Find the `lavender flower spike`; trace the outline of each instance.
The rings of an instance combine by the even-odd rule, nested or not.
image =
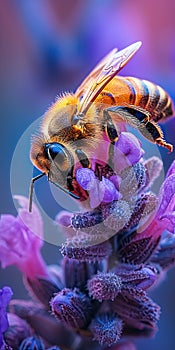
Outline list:
[[[6,286],[1,289],[0,290],[0,349],[4,342],[3,339],[3,334],[7,329],[9,325],[6,312],[6,308],[9,303],[10,300],[13,294],[13,293],[10,287],[6,287]]]

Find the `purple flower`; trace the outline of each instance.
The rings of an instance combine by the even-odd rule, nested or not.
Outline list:
[[[9,325],[7,317],[6,309],[13,294],[13,293],[10,287],[2,287],[4,288],[0,289],[0,348],[3,344],[3,334],[7,329]]]
[[[103,176],[101,180],[96,177],[93,170],[86,168],[81,168],[76,171],[76,179],[79,184],[84,190],[88,191],[89,195],[90,206],[92,209],[98,207],[101,203],[105,202],[109,203],[122,197],[121,193],[118,190],[119,179],[115,176],[111,176],[111,180]],[[114,146],[114,169],[111,170],[115,171],[118,175],[124,169],[134,165],[140,160],[144,153],[141,147],[140,143],[135,136],[130,133],[126,132],[121,132],[117,141]]]
[[[65,236],[65,237],[70,238],[75,235],[75,232],[73,228],[72,229],[71,221],[73,214],[69,212],[65,211],[60,211],[56,217],[55,220],[56,222],[62,230]]]
[[[118,200],[121,196],[120,194],[113,183],[113,182],[103,176],[102,177],[102,181],[99,181],[95,176],[94,172],[90,169],[85,168],[81,168],[77,170],[76,174],[76,178],[81,187],[89,192],[90,202],[90,207],[93,208],[97,207],[101,202],[105,202],[109,203],[114,200]]]
[[[123,341],[126,336],[149,336],[157,330],[157,324],[160,314],[160,308],[147,294],[149,290],[156,286],[168,269],[175,264],[175,242],[174,238],[175,218],[175,161],[171,166],[158,196],[150,191],[150,187],[159,175],[162,168],[162,163],[156,156],[145,161],[143,157],[144,153],[140,143],[135,136],[128,132],[122,131],[117,142],[109,147],[109,141],[106,137],[97,145],[97,149],[88,153],[90,168],[79,168],[80,163],[74,167],[74,182],[85,195],[86,201],[80,203],[84,208],[80,212],[74,213],[63,211],[58,214],[56,218],[57,223],[65,234],[66,239],[61,248],[63,258],[59,265],[47,267],[40,253],[43,232],[41,215],[34,205],[32,214],[28,212],[28,200],[23,197],[16,197],[21,207],[16,218],[10,215],[2,215],[0,222],[0,257],[3,268],[14,263],[23,272],[25,284],[32,298],[37,298],[40,302],[13,300],[10,304],[10,312],[25,320],[25,324],[11,324],[5,334],[5,341],[11,345],[15,333],[17,347],[21,341],[20,350],[27,349],[41,349],[46,345],[48,349],[72,348],[72,344],[78,344],[79,348],[87,349],[91,348],[90,340],[95,340],[94,349],[111,345],[113,350],[134,350],[134,344]]]
[[[168,230],[169,232],[174,233],[175,231],[175,172],[173,172],[175,165],[175,161],[173,166],[170,172],[170,175],[167,176],[161,188],[159,196],[160,204],[157,212],[156,217],[158,221],[158,225],[164,229]]]
[[[161,234],[164,230],[170,231],[168,232],[174,233],[175,227],[175,161],[174,161],[171,166],[168,172],[164,182],[162,186],[161,187],[159,194],[159,206],[155,217],[153,221],[153,225],[157,225],[158,230]]]
[[[29,213],[28,208],[28,199],[24,197],[20,196],[15,196],[22,208],[18,209],[18,216],[16,217],[9,215],[2,215],[0,221],[0,260],[3,268],[9,265],[15,265],[22,271],[25,276],[32,278],[35,276],[45,277],[49,275],[48,274],[45,263],[40,253],[40,250],[43,244],[42,235],[43,237],[43,229],[42,220],[39,212],[36,206],[34,204],[32,213]]]

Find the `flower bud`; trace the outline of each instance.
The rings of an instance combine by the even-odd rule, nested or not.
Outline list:
[[[26,321],[22,319],[16,315],[11,313],[8,313],[8,316],[9,326],[7,330],[4,335],[4,338],[8,345],[10,345],[15,350],[17,350],[21,342],[26,338],[30,336],[30,328]]]
[[[90,327],[89,327],[92,333],[93,337],[94,340],[98,341],[100,345],[105,345],[110,346],[114,344],[120,339],[122,331],[123,324],[122,320],[118,318],[115,314],[101,314],[91,321]]]
[[[57,284],[51,277],[46,278],[42,277],[37,277],[33,279],[28,278],[24,278],[24,281],[25,285],[29,292],[31,296],[39,301],[48,308],[50,300],[52,298],[54,294],[59,292],[63,287],[62,282],[57,280]]]
[[[151,259],[151,262],[157,264],[166,270],[174,266],[175,264],[175,235],[170,233],[167,233],[161,240],[157,251],[154,254]]]
[[[76,288],[73,290],[66,288],[64,288],[61,292],[57,293],[52,299],[50,303],[52,311],[55,317],[62,322],[67,326],[77,329],[79,329],[83,328],[87,326],[91,318],[92,310],[92,306],[91,301],[85,294],[81,292]]]
[[[116,274],[112,273],[108,272],[110,273],[99,273],[93,277],[88,281],[88,285],[89,295],[101,302],[103,300],[114,300],[122,288],[122,279],[118,276]]]
[[[42,341],[40,340],[41,339],[35,336],[31,336],[33,337],[29,337],[24,340],[21,344],[19,348],[19,350],[44,350],[44,345]]]
[[[67,256],[69,258],[78,260],[82,262],[84,261],[89,262],[98,262],[102,260],[111,254],[112,248],[111,250],[111,245],[108,241],[98,244],[95,243],[96,237],[93,237],[93,235],[87,235],[84,233],[82,233],[77,236],[75,236],[72,240],[68,240],[62,245],[61,252],[63,256]]]
[[[160,315],[160,307],[151,300],[142,290],[132,289],[132,293],[128,294],[124,293],[120,293],[115,300],[111,305],[113,311],[117,313],[126,324],[130,326],[140,330],[152,328],[156,328],[156,324],[159,319]]]
[[[95,264],[87,262],[81,262],[75,259],[69,259],[68,257],[64,257],[62,263],[62,265],[64,273],[64,279],[66,288],[72,288],[76,287],[82,289],[84,289],[86,285],[88,279],[97,272],[98,267],[99,269],[99,264],[97,263]]]

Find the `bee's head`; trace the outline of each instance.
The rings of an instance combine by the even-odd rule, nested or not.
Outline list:
[[[37,144],[36,141],[32,143],[31,151],[30,155],[32,162],[42,173],[38,176],[32,179],[31,183],[30,194],[30,202],[29,211],[33,210],[32,209],[32,201],[33,187],[34,181],[44,175],[48,175],[48,180],[53,183],[60,188],[65,192],[77,199],[80,198],[76,195],[70,192],[74,190],[72,183],[72,177],[74,165],[74,160],[72,155],[70,151],[63,145],[57,142],[52,142],[39,144],[39,139],[41,143],[41,138],[37,138]]]

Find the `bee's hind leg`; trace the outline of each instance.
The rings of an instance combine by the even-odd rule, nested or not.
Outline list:
[[[155,143],[166,148],[172,153],[173,147],[171,144],[166,143],[166,142],[163,137],[163,133],[160,127],[157,123],[152,120],[150,120],[150,113],[142,108],[141,108],[137,106],[112,106],[114,107],[110,107],[104,111],[105,117],[107,121],[109,117],[109,112],[114,113],[118,116],[120,120],[126,123],[139,130],[140,132],[145,138],[153,143]]]

